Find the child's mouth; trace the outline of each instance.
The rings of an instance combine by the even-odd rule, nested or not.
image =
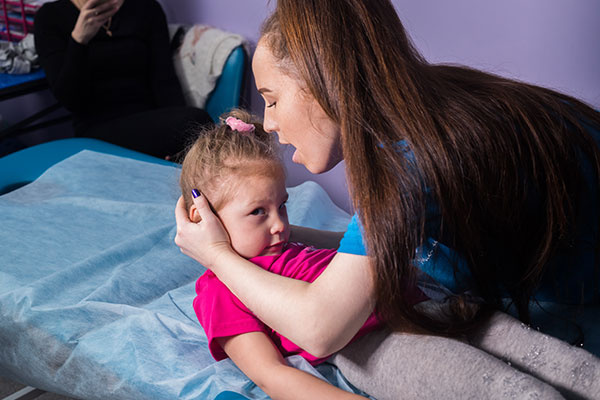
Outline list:
[[[282,241],[275,244],[268,246],[264,249],[263,253],[280,253],[282,250],[285,243],[286,242]]]

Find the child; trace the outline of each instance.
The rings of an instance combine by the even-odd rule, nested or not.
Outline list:
[[[200,189],[219,217],[229,235],[232,246],[241,256],[266,269],[284,276],[311,282],[317,278],[335,255],[335,250],[319,250],[297,243],[288,242],[290,232],[286,208],[287,194],[285,186],[285,173],[273,135],[266,133],[259,123],[251,123],[251,115],[236,109],[226,118],[225,123],[201,134],[188,152],[183,162],[180,183],[190,219],[198,223],[199,217],[192,200],[192,190]],[[197,282],[194,309],[207,335],[211,353],[216,360],[231,358],[241,370],[271,397],[280,398],[294,392],[294,384],[308,398],[356,398],[360,396],[343,391],[307,373],[288,366],[282,357],[298,354],[315,366],[326,359],[315,357],[265,325],[244,306],[212,272],[207,270]],[[356,338],[376,328],[379,322],[372,314],[357,334]]]

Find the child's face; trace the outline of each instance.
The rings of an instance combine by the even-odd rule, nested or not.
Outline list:
[[[290,233],[286,204],[288,197],[283,177],[270,177],[257,175],[241,179],[234,179],[233,183],[237,186],[231,199],[221,209],[218,213],[220,218],[229,234],[232,246],[236,252],[246,259],[261,255],[277,255],[282,253],[284,245],[288,241]]]

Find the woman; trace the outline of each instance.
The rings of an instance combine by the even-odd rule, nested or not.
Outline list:
[[[175,240],[183,252],[212,270],[262,321],[316,356],[342,349],[374,308],[396,333],[373,335],[350,346],[333,360],[353,383],[378,398],[406,396],[441,398],[464,395],[469,387],[475,395],[500,382],[488,395],[509,392],[510,387],[523,396],[530,384],[517,388],[508,370],[494,377],[480,375],[496,364],[464,364],[459,357],[475,349],[459,341],[437,336],[418,336],[404,332],[431,332],[467,340],[491,354],[517,362],[532,351],[513,335],[509,341],[502,330],[491,332],[495,320],[508,317],[489,312],[500,306],[502,297],[511,297],[523,321],[527,321],[529,298],[576,302],[598,302],[598,194],[600,163],[600,116],[580,101],[558,93],[465,68],[429,64],[414,50],[390,1],[347,0],[305,1],[280,0],[274,13],[265,23],[252,65],[258,89],[266,101],[264,128],[278,133],[281,143],[291,143],[296,149],[293,159],[314,173],[326,172],[344,158],[355,215],[329,267],[311,284],[275,276],[252,266],[232,251],[226,234],[204,200],[198,201],[203,221],[190,224],[180,203],[176,209],[178,232]],[[409,307],[403,293],[418,280],[447,305],[443,313]],[[292,239],[322,246],[336,244],[340,236],[297,228]],[[538,359],[531,374],[566,394],[572,385],[548,376],[552,361]],[[596,368],[599,360],[583,351],[560,367],[557,376],[571,376],[579,359]],[[452,380],[465,381],[478,376],[482,383],[456,387]],[[580,266],[575,274],[569,266]]]
[[[53,94],[68,109],[73,112],[75,136],[93,137],[159,157],[169,157],[184,149],[186,143],[185,132],[189,124],[200,124],[212,122],[204,110],[185,106],[183,93],[174,71],[172,62],[166,18],[159,4],[154,0],[61,0],[43,5],[35,15],[35,41],[41,64],[45,71]]]

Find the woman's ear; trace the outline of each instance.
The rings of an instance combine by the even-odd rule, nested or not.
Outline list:
[[[196,223],[200,222],[201,218],[199,213],[195,205],[193,205],[190,207],[189,214],[189,218],[191,222]]]

